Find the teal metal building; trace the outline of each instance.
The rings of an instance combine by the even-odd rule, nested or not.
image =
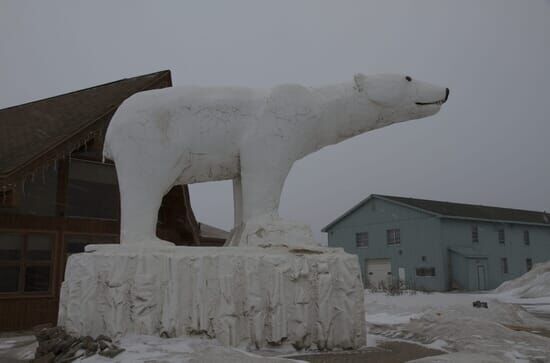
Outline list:
[[[532,268],[533,264],[550,260],[550,216],[545,212],[532,211],[381,195],[371,195],[321,230],[328,233],[328,246],[333,247],[342,247],[348,252],[358,255],[365,283],[374,287],[392,282],[401,281],[411,288],[432,291],[445,291],[453,289],[472,290],[486,290],[495,288],[505,281],[518,277]]]

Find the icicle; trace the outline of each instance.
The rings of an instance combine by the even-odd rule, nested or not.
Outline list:
[[[84,144],[84,148],[85,152],[89,151],[87,150],[88,146],[88,144],[86,141]]]

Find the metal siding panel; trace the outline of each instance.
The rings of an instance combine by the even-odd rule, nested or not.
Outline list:
[[[436,277],[422,280],[423,287],[427,289],[441,291],[446,289],[443,259],[440,242],[440,223],[437,217],[378,199],[374,199],[360,207],[333,227],[329,232],[329,246],[336,247],[342,247],[348,252],[358,255],[362,269],[363,275],[365,271],[364,258],[386,258],[391,259],[392,271],[393,276],[397,277],[399,266],[405,269],[407,278],[415,279],[415,267],[436,267]],[[401,232],[401,244],[388,246],[386,240],[386,229],[399,228]],[[355,233],[369,231],[369,248],[357,248],[355,244]],[[421,260],[421,256],[426,256],[427,260],[424,264]]]

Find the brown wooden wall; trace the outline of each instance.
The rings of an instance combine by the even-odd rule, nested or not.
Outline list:
[[[25,216],[17,215],[0,215],[0,232],[44,232],[56,234],[52,248],[52,275],[49,293],[34,293],[16,294],[6,293],[0,294],[0,331],[6,331],[26,329],[39,324],[48,323],[56,324],[59,301],[59,293],[65,266],[65,235],[74,234],[118,237],[119,226],[118,222],[87,219],[74,219],[59,217]]]

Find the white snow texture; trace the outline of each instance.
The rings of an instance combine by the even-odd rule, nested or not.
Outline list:
[[[171,337],[190,335],[205,335],[217,339],[226,346],[245,346],[253,349],[288,344],[296,348],[343,349],[358,348],[366,344],[363,297],[363,288],[356,256],[345,253],[340,249],[316,248],[295,250],[286,248],[157,247],[150,249],[116,245],[87,246],[96,252],[70,255],[61,293],[59,324],[74,334],[95,336],[102,334],[118,337],[128,334],[144,334]]]

